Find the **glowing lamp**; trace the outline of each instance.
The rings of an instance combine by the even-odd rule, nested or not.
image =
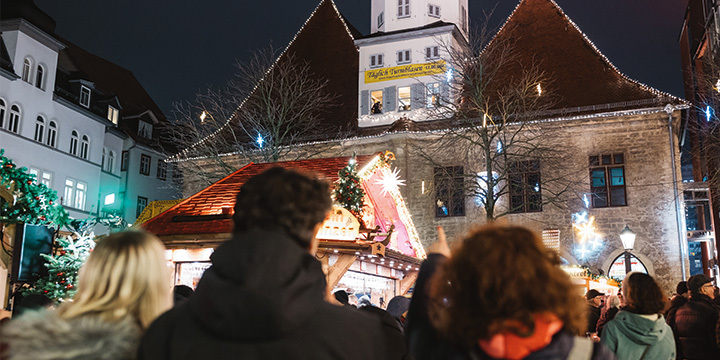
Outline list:
[[[205,122],[204,121],[207,116],[207,115],[206,111],[203,111],[200,116],[199,119],[200,117],[201,122]]]
[[[619,234],[623,247],[626,251],[633,251],[636,235],[627,225],[626,225],[624,229]]]

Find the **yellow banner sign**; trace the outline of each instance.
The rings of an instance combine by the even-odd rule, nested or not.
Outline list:
[[[440,60],[434,62],[419,64],[411,64],[387,68],[365,71],[365,83],[372,83],[384,81],[402,79],[430,75],[443,74],[446,70],[445,61]]]

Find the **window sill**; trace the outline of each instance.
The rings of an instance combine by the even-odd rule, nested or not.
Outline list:
[[[412,16],[410,15],[401,15],[403,16],[398,15],[397,18],[400,19],[410,18]]]

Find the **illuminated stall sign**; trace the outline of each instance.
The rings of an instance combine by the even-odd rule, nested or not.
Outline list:
[[[405,65],[365,71],[364,83],[371,83],[394,80],[419,77],[420,76],[435,75],[445,73],[446,70],[445,61],[436,61],[427,63]]]
[[[317,239],[330,240],[343,240],[354,241],[357,237],[359,233],[359,221],[347,210],[339,206],[333,206],[332,210],[329,216],[327,217],[317,235]]]

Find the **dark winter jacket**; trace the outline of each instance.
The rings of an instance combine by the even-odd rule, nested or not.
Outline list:
[[[638,360],[672,360],[676,358],[676,349],[672,331],[665,321],[664,317],[660,314],[654,321],[643,316],[624,310],[618,313],[613,320],[605,325],[601,342],[616,354],[619,360],[629,359]]]
[[[602,332],[604,327],[607,323],[613,319],[620,310],[618,307],[614,307],[607,308],[607,310],[601,312],[600,318],[598,319],[596,327],[596,331],[599,337],[602,337]]]
[[[405,329],[409,342],[411,353],[416,360],[493,360],[477,346],[472,349],[466,349],[452,343],[444,338],[434,329],[429,321],[427,283],[437,267],[447,259],[443,256],[438,254],[430,254],[421,267],[408,314],[407,323]],[[612,360],[616,359],[615,355],[600,343],[591,343],[589,339],[577,337],[562,329],[553,336],[551,343],[547,346],[527,356],[525,360],[557,360],[572,359]]]
[[[676,295],[671,299],[669,308],[668,309],[665,313],[666,320],[670,314],[671,312],[675,312],[677,309],[686,304],[688,300],[684,296],[680,295]]]
[[[147,360],[174,359],[387,359],[386,347],[382,334],[380,321],[374,317],[346,307],[329,304],[324,299],[326,292],[326,281],[319,261],[286,235],[277,231],[251,230],[234,236],[216,250],[211,257],[212,265],[204,274],[193,296],[186,302],[170,310],[155,321],[144,335],[138,358]]]
[[[7,344],[8,353],[0,356],[9,360],[82,360],[86,359],[109,360],[120,360],[135,359],[141,333],[141,329],[137,323],[130,319],[116,323],[105,322],[97,317],[89,316],[81,317],[68,320],[58,318],[54,311],[46,310],[29,311],[3,325],[0,335],[1,341]]]
[[[392,359],[398,359],[409,360],[411,359],[404,335],[402,325],[385,310],[371,305],[360,307],[359,311],[371,314],[381,319],[384,336],[387,340],[389,357]]]
[[[674,333],[678,355],[678,359],[720,359],[720,348],[717,341],[717,327],[719,314],[718,309],[713,306],[709,297],[701,294],[693,294],[686,304],[682,306],[675,311],[670,313],[667,321]]]
[[[597,323],[600,317],[601,309],[592,305],[588,305],[588,323],[587,332],[591,333],[595,332],[597,327]]]

